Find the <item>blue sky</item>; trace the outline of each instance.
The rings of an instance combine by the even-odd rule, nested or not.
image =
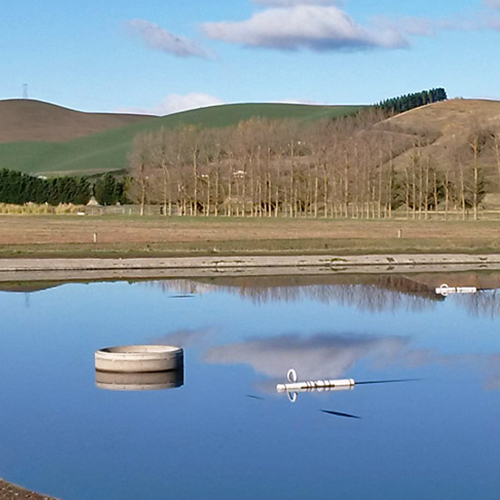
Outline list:
[[[500,0],[254,0],[91,0],[69,1],[2,0],[0,7],[0,99],[22,97],[24,83],[28,84],[29,97],[85,111],[137,111],[164,114],[186,108],[219,103],[240,102],[304,102],[334,104],[373,103],[385,98],[439,86],[445,87],[450,97],[500,99],[498,48],[500,40]]]

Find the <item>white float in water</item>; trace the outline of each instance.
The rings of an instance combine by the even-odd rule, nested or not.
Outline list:
[[[129,345],[104,348],[95,352],[95,367],[97,371],[128,373],[162,372],[172,370],[178,370],[183,367],[183,349],[175,346],[155,345]]]
[[[352,379],[329,379],[321,380],[303,381],[299,382],[297,374],[294,369],[290,369],[287,374],[288,383],[284,384],[277,384],[276,388],[278,393],[287,393],[290,401],[295,402],[297,398],[298,393],[305,392],[320,391],[344,391],[353,389],[355,385],[355,381]]]
[[[477,287],[451,287],[447,284],[443,284],[435,289],[435,293],[441,295],[446,296],[450,294],[473,294],[478,292]]]

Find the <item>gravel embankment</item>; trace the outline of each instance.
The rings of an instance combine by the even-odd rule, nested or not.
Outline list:
[[[171,278],[195,278],[222,275],[228,276],[259,275],[303,275],[341,273],[385,273],[430,272],[468,270],[500,270],[500,254],[480,255],[458,254],[415,254],[411,255],[368,255],[346,256],[325,255],[317,256],[273,256],[233,257],[213,256],[209,257],[100,259],[94,258],[68,259],[0,259],[0,282],[56,280],[75,280]]]
[[[0,479],[0,500],[18,500],[22,499],[27,500],[57,500],[55,498],[33,492],[16,485],[12,484]]]

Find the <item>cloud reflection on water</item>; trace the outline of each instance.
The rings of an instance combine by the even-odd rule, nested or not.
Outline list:
[[[485,353],[445,354],[437,353],[427,349],[419,349],[409,351],[404,355],[403,362],[408,366],[416,368],[421,366],[436,365],[453,367],[458,368],[470,368],[484,375],[485,376],[484,389],[489,390],[500,390],[500,353]]]
[[[197,347],[201,347],[210,343],[210,340],[215,333],[215,329],[211,328],[202,328],[200,329],[183,329],[175,331],[169,334],[151,339],[152,344],[153,343],[164,345],[172,345],[184,348]]]
[[[321,333],[306,337],[294,333],[271,338],[262,338],[214,347],[207,332],[179,332],[168,338],[168,342],[184,345],[195,344],[206,349],[205,360],[210,363],[227,364],[245,364],[268,377],[268,382],[261,382],[259,386],[272,386],[271,379],[282,380],[288,369],[293,366],[299,373],[300,379],[333,378],[347,376],[358,361],[369,360],[376,368],[386,368],[390,364],[412,369],[434,365],[444,366],[456,369],[466,368],[485,375],[484,388],[488,390],[500,390],[500,353],[476,353],[444,354],[435,350],[412,347],[411,337],[337,334]],[[454,301],[473,316],[496,317],[500,316],[500,290],[487,290],[474,295],[441,297],[429,291],[429,286],[402,276],[390,276],[374,277],[361,277],[369,281],[363,284],[329,283],[314,284],[318,277],[298,277],[225,278],[208,283],[199,281],[183,280],[156,282],[150,284],[170,292],[174,290],[199,294],[223,291],[249,299],[256,304],[272,301],[289,302],[307,300],[353,306],[362,311],[392,311],[404,309],[412,311],[435,307],[443,300]],[[487,286],[496,285],[495,279],[491,283],[486,280]],[[352,278],[335,276],[335,280]]]
[[[296,369],[301,380],[311,379],[342,378],[348,375],[359,361],[369,361],[378,369],[384,369],[391,365],[414,369],[432,365],[446,366],[456,369],[468,368],[484,375],[484,390],[500,390],[500,353],[442,354],[429,349],[412,349],[410,337],[381,336],[379,337],[341,334],[318,334],[308,337],[296,335],[283,335],[278,337],[254,339],[242,342],[213,347],[207,350],[204,358],[206,362],[220,364],[244,364],[272,379],[259,384],[261,389],[268,390],[273,387],[272,380],[282,380],[290,367]]]
[[[247,364],[257,371],[273,378],[283,378],[289,368],[294,367],[297,371],[301,379],[328,378],[341,377],[353,367],[357,361],[363,358],[371,358],[378,364],[385,364],[395,360],[406,348],[410,340],[402,337],[372,337],[356,335],[340,335],[319,334],[309,337],[302,337],[298,335],[286,335],[269,338],[254,339],[243,342],[214,347],[210,348],[206,353],[205,360],[211,363],[226,364]]]

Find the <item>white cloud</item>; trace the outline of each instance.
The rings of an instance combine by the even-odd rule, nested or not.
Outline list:
[[[434,19],[419,17],[404,17],[393,19],[383,16],[376,16],[373,20],[374,25],[382,29],[393,29],[403,34],[429,37],[437,35],[440,31],[456,31],[460,32],[492,30],[496,31],[500,31],[500,16],[491,12],[481,11],[477,11],[467,16],[459,15],[451,15],[447,17]],[[500,10],[500,0],[484,0],[484,5],[492,9]]]
[[[209,53],[190,40],[184,37],[178,36],[166,30],[158,25],[142,19],[134,19],[126,23],[126,29],[128,33],[134,36],[138,36],[150,48],[174,55],[180,57],[194,57],[209,58]]]
[[[339,5],[343,4],[343,0],[252,0],[254,3],[266,6],[277,7],[288,7],[296,5]]]
[[[272,101],[273,103],[282,104],[291,104],[312,105],[320,105],[324,106],[328,105],[328,103],[316,101],[304,98],[305,99],[289,98],[284,98],[284,99],[276,101]]]
[[[381,28],[388,29],[396,29],[400,32],[410,35],[425,36],[434,36],[439,27],[436,22],[426,18],[410,17],[405,17],[395,20],[380,16],[374,19],[375,24]]]
[[[203,32],[210,38],[251,47],[262,47],[283,50],[294,50],[305,48],[316,51],[347,50],[364,50],[374,48],[397,48],[404,47],[409,44],[396,29],[389,27],[378,29],[364,27],[359,25],[346,13],[336,6],[296,5],[288,8],[271,8],[255,14],[248,21],[238,22],[226,22],[206,23],[202,25]]]
[[[165,100],[158,105],[152,108],[132,108],[120,109],[121,112],[156,115],[164,116],[165,115],[188,110],[223,104],[224,102],[217,97],[202,93],[190,93],[186,94],[172,94],[166,97]]]
[[[467,18],[463,18],[456,16],[450,16],[449,18],[435,19],[416,17],[403,17],[395,19],[391,19],[383,16],[378,16],[373,19],[374,24],[380,28],[391,29],[396,29],[401,33],[408,35],[412,35],[429,37],[434,36],[440,31],[450,30],[451,31],[470,31],[485,28],[485,23],[480,20],[478,15]]]
[[[217,97],[202,93],[189,93],[184,95],[178,94],[171,94],[157,107],[158,114],[164,115],[187,110],[223,104],[223,101]]]
[[[488,7],[494,9],[500,10],[500,0],[484,0],[484,4]]]
[[[498,16],[489,16],[484,18],[484,26],[489,29],[492,30],[496,31],[500,31],[500,17]],[[500,6],[499,9],[500,11]]]
[[[160,116],[195,109],[212,106],[222,105],[227,103],[219,98],[208,94],[195,92],[186,94],[170,94],[159,104],[151,108],[131,107],[120,108],[115,112],[124,113],[143,114]],[[296,104],[319,105],[326,105],[328,104],[305,99],[297,99],[292,98],[270,102],[277,103]],[[201,293],[199,286],[196,293]]]

